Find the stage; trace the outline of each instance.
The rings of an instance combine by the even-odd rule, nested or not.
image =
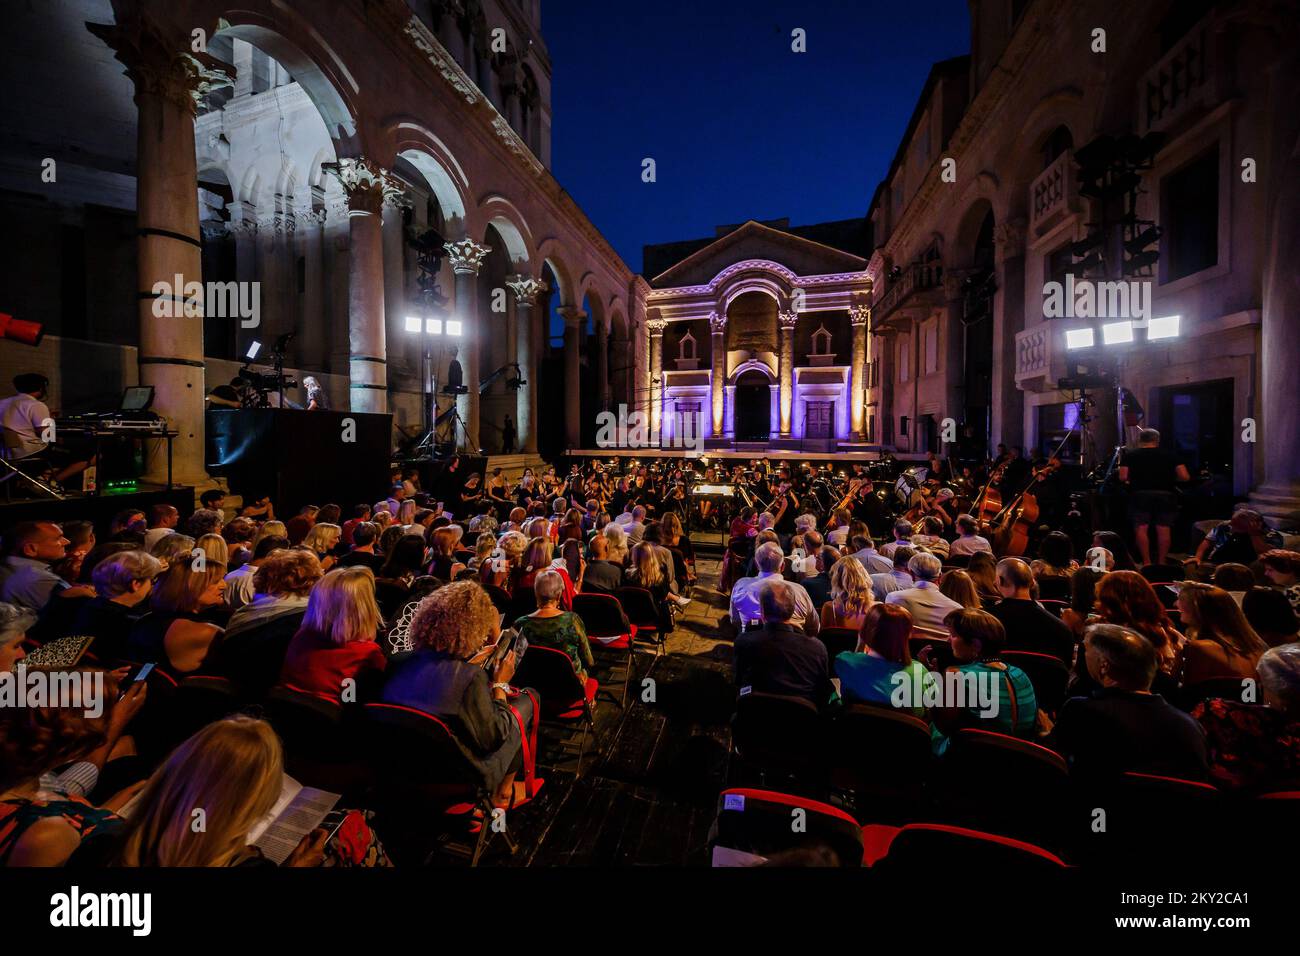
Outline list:
[[[113,516],[124,509],[138,509],[147,515],[152,504],[167,503],[176,507],[184,520],[195,509],[195,488],[183,486],[173,486],[170,490],[161,485],[148,485],[131,492],[118,492],[95,496],[70,494],[62,501],[47,497],[16,499],[10,502],[0,501],[0,533],[23,521],[47,520],[59,523],[80,520],[93,520],[98,538],[105,539]]]
[[[926,460],[926,454],[905,454],[893,455],[881,452],[878,447],[839,445],[837,450],[795,450],[771,444],[759,444],[736,443],[724,448],[706,448],[698,451],[676,447],[651,447],[636,449],[604,448],[586,449],[572,449],[565,452],[565,458],[617,459],[630,458],[646,461],[673,459],[745,461],[764,459],[771,461],[794,461],[814,463],[847,462],[876,462],[889,459],[922,462]]]

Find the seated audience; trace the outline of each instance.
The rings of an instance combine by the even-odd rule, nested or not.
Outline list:
[[[609,559],[610,539],[606,534],[598,533],[593,535],[588,545],[589,557],[585,569],[582,588],[584,592],[594,593],[613,594],[623,585],[623,567]]]
[[[821,627],[838,627],[859,630],[874,602],[870,579],[863,565],[855,555],[840,558],[833,566],[830,574],[831,598],[821,606],[820,619]]]
[[[225,601],[232,611],[238,610],[252,601],[256,597],[255,582],[256,571],[273,551],[289,548],[288,538],[272,535],[260,537],[250,560],[241,567],[229,572],[226,576]]]
[[[991,551],[982,551],[974,553],[964,569],[971,579],[981,602],[982,608],[987,610],[1001,600],[1001,594],[997,584],[996,566],[997,560]]]
[[[301,625],[289,643],[280,675],[281,684],[334,700],[344,696],[345,681],[356,681],[384,669],[387,659],[376,639],[382,622],[374,594],[374,576],[368,567],[338,568],[324,575],[312,589]],[[353,693],[350,701],[356,701],[367,695]]]
[[[1006,632],[1005,650],[1033,651],[1057,656],[1068,666],[1073,663],[1075,640],[1069,626],[1045,609],[1030,596],[1035,577],[1029,565],[1019,558],[1005,558],[997,564],[997,580],[1002,599],[989,610],[1003,625]]]
[[[110,556],[96,566],[92,575],[97,597],[80,601],[69,621],[66,634],[92,634],[96,638],[88,651],[101,661],[112,662],[127,659],[130,634],[137,623],[148,611],[147,602],[152,593],[155,579],[163,573],[163,564],[143,551],[130,549]]]
[[[799,576],[799,582],[809,595],[815,607],[819,608],[830,602],[831,592],[830,570],[839,559],[838,550],[828,546],[820,546],[812,559],[816,562],[817,573],[813,575]],[[810,532],[807,538],[816,532]]]
[[[755,557],[758,573],[752,577],[745,577],[736,581],[731,591],[729,617],[736,629],[741,630],[747,625],[762,619],[761,592],[772,580],[781,579],[785,556],[776,542],[767,542],[756,548]],[[792,612],[782,621],[811,635],[820,630],[820,617],[807,591],[799,583],[787,582],[787,595],[792,603]]]
[[[1282,590],[1286,595],[1293,608],[1300,614],[1300,552],[1274,549],[1264,553],[1261,559],[1264,576],[1271,585]]]
[[[1249,509],[1240,509],[1234,513],[1230,519],[1215,526],[1200,543],[1189,563],[1208,562],[1215,565],[1232,562],[1250,565],[1271,550],[1282,548],[1284,542],[1281,533],[1269,528],[1264,518],[1259,512]]]
[[[375,551],[379,535],[379,528],[374,522],[364,521],[352,526],[351,549],[338,560],[338,567],[366,567],[378,576],[385,559]]]
[[[515,620],[513,626],[524,640],[523,647],[540,645],[563,651],[568,655],[579,678],[585,680],[589,669],[594,666],[594,659],[582,619],[571,611],[564,610],[561,604],[565,589],[564,579],[557,570],[543,570],[536,578],[533,586],[537,604],[536,610]]]
[[[1063,705],[1053,732],[1054,744],[1067,759],[1073,776],[1093,779],[1111,777],[1130,771],[1205,781],[1208,775],[1206,737],[1196,721],[1150,689],[1159,669],[1159,656],[1150,640],[1130,629],[1112,624],[1093,624],[1086,629],[1082,656],[1097,689],[1086,697],[1073,697]]]
[[[987,538],[979,534],[979,525],[976,519],[968,514],[962,514],[957,517],[955,524],[958,536],[950,545],[949,553],[951,557],[967,556],[982,552],[992,553],[992,547]]]
[[[1178,606],[1187,640],[1182,649],[1180,674],[1183,685],[1192,685],[1216,678],[1256,678],[1256,662],[1268,647],[1248,623],[1239,605],[1226,590],[1197,582],[1184,582],[1179,593]]]
[[[926,671],[921,663],[912,659],[909,641],[912,631],[911,617],[906,608],[897,605],[875,604],[868,609],[860,632],[856,651],[839,653],[834,662],[835,675],[840,681],[839,697],[847,703],[865,703],[892,705],[893,696],[899,680],[895,675],[902,672],[905,679],[918,686]],[[918,700],[910,710],[919,717],[926,711],[923,703]]]
[[[955,569],[943,572],[939,586],[941,594],[965,608],[970,609],[982,609],[984,605],[977,591],[973,580],[965,570]]]
[[[962,607],[959,603],[945,596],[936,583],[942,569],[941,561],[932,554],[918,553],[909,560],[907,567],[915,582],[913,587],[890,592],[884,598],[885,603],[899,605],[907,609],[915,626],[938,630],[942,630],[947,613]]]
[[[329,571],[335,564],[338,559],[334,556],[341,538],[341,527],[333,523],[317,521],[309,530],[302,543],[303,547],[312,551],[317,557],[321,565],[322,571]]]
[[[57,524],[45,520],[19,523],[5,535],[5,558],[0,564],[0,601],[18,605],[42,614],[56,597],[93,597],[93,589],[88,587],[72,587],[51,569],[50,565],[65,558],[68,541]]]
[[[908,569],[911,559],[918,553],[908,546],[894,549],[892,556],[893,569],[886,573],[872,573],[871,577],[874,597],[878,601],[884,601],[888,594],[914,587],[914,580]]]
[[[792,622],[797,612],[796,595],[799,585],[782,580],[778,574],[769,573],[757,586],[762,626],[745,631],[736,637],[734,647],[737,686],[742,694],[757,692],[804,698],[820,709],[829,703],[833,687],[829,679],[827,652],[824,644]],[[773,545],[773,550],[780,556],[780,548]]]
[[[25,658],[26,652],[23,645],[28,631],[37,621],[36,613],[29,609],[6,603],[0,603],[0,674],[12,672],[17,663]]]
[[[1248,623],[1270,648],[1300,641],[1300,617],[1293,608],[1284,591],[1272,588],[1257,587],[1247,591],[1242,601],[1242,610]]]
[[[200,570],[195,570],[197,561],[182,559],[171,565],[155,580],[149,602],[150,611],[135,622],[127,638],[126,657],[135,662],[159,662],[179,673],[193,672],[204,664],[214,643],[222,634],[221,627],[204,619],[204,613],[223,604],[225,567],[221,564],[205,562]]]
[[[463,753],[478,769],[493,790],[493,805],[504,808],[523,805],[532,795],[515,777],[524,767],[523,740],[512,704],[527,728],[534,720],[532,700],[526,693],[511,700],[508,683],[515,673],[515,651],[508,652],[489,677],[483,666],[500,635],[499,616],[484,590],[473,582],[459,580],[437,590],[422,600],[407,633],[418,649],[390,667],[381,697],[384,702],[415,708],[447,721]]]

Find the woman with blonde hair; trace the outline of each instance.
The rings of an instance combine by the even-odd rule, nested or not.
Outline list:
[[[831,600],[824,603],[820,609],[821,627],[830,627],[861,628],[868,612],[874,604],[871,579],[861,561],[853,555],[848,555],[835,562],[830,571]]]
[[[601,533],[606,537],[608,544],[608,551],[607,560],[619,566],[626,566],[629,550],[629,545],[626,532],[617,522],[609,522]]]
[[[455,558],[455,552],[463,536],[463,529],[456,525],[448,525],[437,529],[432,533],[430,543],[433,557],[429,567],[429,574],[446,582],[452,581],[466,566]]]
[[[1194,582],[1183,582],[1179,593],[1177,604],[1187,637],[1179,663],[1179,673],[1184,686],[1219,678],[1257,679],[1257,661],[1269,647],[1248,622],[1240,606],[1228,591],[1212,585]]]
[[[945,572],[942,576],[939,589],[941,594],[960,604],[964,609],[979,610],[983,608],[983,604],[970,575],[964,570],[957,569]]]
[[[318,522],[309,530],[303,542],[303,546],[314,552],[320,562],[323,571],[329,571],[335,564],[337,560],[332,554],[337,547],[342,534],[341,526],[331,523],[322,523]]]
[[[175,672],[188,673],[198,669],[203,664],[214,641],[222,632],[222,627],[203,619],[204,615],[223,605],[225,566],[214,562],[201,562],[187,555],[174,561],[156,580],[149,600],[151,612],[135,622],[127,639],[126,656],[132,661],[165,663]]]
[[[148,552],[166,567],[191,559],[193,550],[196,546],[195,539],[186,535],[178,533],[162,536]]]
[[[375,576],[368,567],[356,566],[334,570],[324,575],[311,591],[301,626],[290,641],[280,676],[281,684],[338,701],[347,681],[355,681],[362,672],[377,673],[385,668],[387,660],[376,638],[382,621],[375,595]]]
[[[207,562],[212,562],[225,566],[229,566],[229,546],[224,537],[218,534],[209,533],[201,536],[195,541],[195,547],[203,551]]]
[[[283,537],[288,538],[286,525],[283,521],[277,520],[271,520],[263,523],[258,530],[251,547],[255,551],[258,544],[265,538],[270,536]]]
[[[1001,594],[998,588],[996,571],[997,559],[989,551],[978,551],[971,555],[965,571],[970,578],[980,599],[983,609],[988,609],[1001,600]]]
[[[527,691],[512,698],[509,683],[516,669],[513,649],[495,664],[490,675],[484,668],[500,636],[500,617],[487,594],[475,581],[457,581],[438,589],[421,601],[406,633],[417,649],[390,667],[381,696],[384,702],[422,711],[448,722],[464,752],[493,790],[493,805],[504,808],[520,805],[535,795],[542,782],[531,778],[531,753],[526,753],[526,740],[519,728],[532,726],[536,710],[533,698]],[[516,775],[525,770],[527,783],[516,784]]]
[[[468,567],[473,570],[479,571],[497,547],[497,540],[495,535],[489,532],[484,532],[479,534],[475,540],[475,552],[474,557],[470,559]]]

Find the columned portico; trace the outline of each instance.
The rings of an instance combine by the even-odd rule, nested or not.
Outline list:
[[[649,372],[650,378],[650,426],[652,438],[657,439],[660,433],[662,414],[663,390],[663,336],[666,326],[665,320],[658,318],[647,319],[647,326],[650,338]]]
[[[492,248],[467,238],[444,244],[455,278],[455,315],[462,323],[460,358],[467,392],[457,397],[458,412],[464,424],[463,450],[476,455],[480,448],[480,415],[479,370],[483,323],[477,309],[477,276],[482,263]]]
[[[506,284],[516,296],[517,327],[517,355],[516,359],[527,383],[516,392],[516,423],[521,451],[534,455],[537,451],[538,376],[534,368],[534,357],[538,354],[534,331],[534,314],[539,295],[546,291],[546,286],[536,278],[523,275],[513,275],[507,279]]]

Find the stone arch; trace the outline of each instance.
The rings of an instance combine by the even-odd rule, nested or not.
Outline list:
[[[530,227],[522,213],[512,201],[499,194],[490,194],[479,203],[476,212],[476,219],[481,223],[481,227],[493,226],[501,237],[515,267],[515,271],[520,273],[527,272],[536,258],[535,251],[536,247]]]
[[[443,215],[449,239],[458,238],[468,230],[468,216],[470,185],[466,172],[447,146],[436,134],[415,120],[402,119],[391,125],[388,131],[392,141],[395,155],[406,161],[419,172],[433,193]]]
[[[572,276],[572,272],[567,263],[568,254],[556,240],[549,239],[542,242],[537,251],[537,258],[548,265],[559,287],[551,291],[557,294],[560,305],[570,305],[578,301],[575,297],[576,287]]]

